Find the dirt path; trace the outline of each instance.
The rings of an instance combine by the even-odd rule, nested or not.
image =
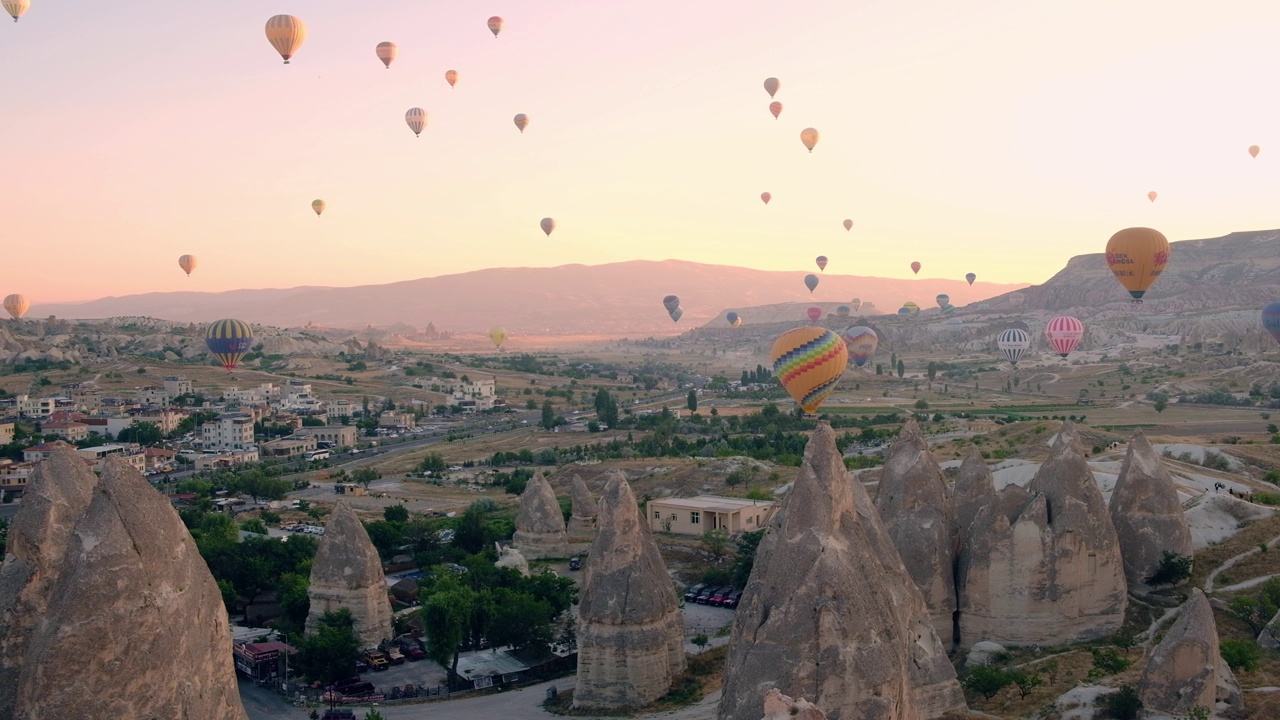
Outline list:
[[[1231,567],[1241,560],[1258,553],[1262,551],[1256,547],[1245,552],[1228,559],[1216,568],[1210,574],[1206,580],[1204,587],[1204,592],[1209,593],[1214,592],[1214,583],[1219,574]],[[1280,536],[1276,536],[1267,541],[1267,547],[1275,547],[1280,541]],[[1246,583],[1236,583],[1232,588]]]

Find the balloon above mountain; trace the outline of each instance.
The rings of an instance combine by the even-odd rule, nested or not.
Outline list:
[[[858,298],[853,298],[849,303],[854,312],[858,311],[862,305],[862,301]]]
[[[1261,319],[1264,329],[1271,334],[1276,341],[1280,344],[1280,302],[1272,302],[1263,309]]]
[[[836,309],[836,315],[841,318],[845,318],[849,317],[851,313],[851,309],[849,305],[839,305]]]
[[[508,334],[506,329],[502,327],[494,327],[489,331],[489,336],[496,348],[500,348],[507,338]]]
[[[1170,257],[1170,244],[1163,234],[1151,228],[1137,227],[1122,230],[1114,234],[1107,243],[1105,259],[1114,276],[1136,301],[1140,301],[1162,272]]]
[[[226,370],[231,371],[236,367],[250,349],[253,341],[253,333],[249,325],[241,321],[233,319],[224,319],[210,324],[206,330],[206,344],[211,353],[220,361]]]
[[[945,294],[940,294],[936,296],[935,300],[937,304],[940,308],[949,306],[950,302],[949,295]]]
[[[1016,366],[1017,362],[1030,347],[1030,335],[1025,331],[1018,328],[1010,328],[1000,332],[997,336],[997,346],[1012,365]]]
[[[487,24],[488,29],[491,31],[496,39],[503,28],[505,22],[501,16],[493,16],[488,19]]]
[[[764,80],[764,88],[772,99],[780,87],[780,82],[777,78],[771,77]]]
[[[873,357],[878,345],[878,336],[870,327],[857,326],[846,329],[843,334],[843,338],[846,344],[850,358],[857,367],[862,367]]]
[[[419,107],[415,107],[408,110],[405,115],[405,121],[414,133],[417,138],[428,123],[428,117],[426,111]]]
[[[815,290],[819,283],[819,277],[815,274],[807,274],[804,279],[804,283],[811,293]]]
[[[726,320],[731,327],[738,327],[742,324],[742,320],[738,313],[733,311],[731,311],[726,314]]]
[[[21,294],[11,294],[6,296],[3,302],[4,309],[15,319],[19,319],[23,317],[29,309],[30,305],[29,301]]]
[[[844,341],[832,331],[819,327],[804,327],[791,330],[781,335],[772,346],[771,356],[774,373],[792,398],[808,413],[814,413],[834,390],[847,365],[848,351]]]
[[[548,217],[542,219],[540,222],[540,226],[544,233],[548,236],[556,229],[556,221],[552,218]]]
[[[388,69],[397,56],[398,52],[398,48],[395,43],[389,42],[381,42],[376,47],[376,54],[378,58],[384,65]]]
[[[782,102],[775,101],[769,104],[769,109],[770,113],[777,119],[782,111],[783,107]]]
[[[307,30],[304,22],[295,16],[282,14],[271,17],[266,24],[265,31],[267,39],[272,46],[281,56],[285,64],[290,64],[291,58],[303,44],[307,36]]]
[[[1147,195],[1149,201],[1153,202],[1157,199],[1158,195],[1156,191],[1150,191]]]
[[[185,272],[187,276],[190,276],[194,269],[196,269],[198,263],[195,255],[185,254],[179,257],[179,267]]]
[[[682,308],[677,307],[669,313],[669,314],[673,321],[678,323],[683,314]]]
[[[664,307],[669,313],[681,305],[679,297],[673,294],[665,296],[662,301]]]
[[[1066,358],[1075,348],[1083,337],[1085,330],[1083,323],[1076,318],[1069,316],[1058,316],[1049,321],[1045,328],[1045,335],[1051,345],[1062,358]]]
[[[919,313],[920,311],[919,305],[912,301],[908,301],[904,303],[903,307],[909,310],[910,314],[915,315]]]
[[[910,266],[914,274],[918,274],[922,266],[920,262],[916,261],[911,263]]]
[[[820,255],[816,259],[815,261],[820,270],[820,271],[824,271],[828,263],[828,257]]]
[[[818,142],[820,137],[819,131],[814,128],[807,128],[802,130],[800,136],[802,143],[808,150],[811,153]]]
[[[970,286],[975,282],[977,277],[975,273],[970,272],[965,275],[965,279]]]
[[[812,306],[806,309],[806,315],[811,322],[817,323],[821,318],[823,313],[822,308],[816,306]]]

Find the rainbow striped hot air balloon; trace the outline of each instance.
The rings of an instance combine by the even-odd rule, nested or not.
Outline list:
[[[249,325],[241,321],[233,319],[223,319],[210,324],[206,330],[206,344],[210,352],[221,361],[224,368],[229,371],[233,370],[252,346],[253,333]]]
[[[872,358],[878,345],[878,337],[872,328],[857,325],[844,331],[843,338],[847,346],[849,355],[857,367],[862,367]]]
[[[773,371],[787,391],[806,413],[813,413],[834,390],[847,365],[848,353],[845,343],[839,336],[827,329],[817,326],[796,328],[781,335],[774,343],[771,353]]]

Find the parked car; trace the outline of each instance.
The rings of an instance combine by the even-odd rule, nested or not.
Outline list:
[[[390,645],[386,648],[385,652],[391,664],[395,665],[399,665],[404,663],[406,659],[404,654],[400,650],[398,646],[394,645]]]
[[[707,604],[713,606],[723,606],[725,599],[732,593],[732,588],[722,588],[718,590],[708,598]]]
[[[581,566],[581,559],[579,556],[575,556],[570,559],[569,564],[569,570],[574,571],[579,570]]]
[[[362,660],[357,660],[355,664],[355,673],[364,673],[369,670],[369,666]]]
[[[695,602],[698,594],[707,587],[705,584],[698,584],[689,588],[684,594],[684,600],[688,602]]]
[[[719,588],[707,587],[700,591],[695,598],[695,602],[699,604],[707,604],[712,595],[719,590]]]
[[[348,697],[360,697],[374,694],[376,689],[373,683],[365,681],[361,681],[353,684],[341,687],[335,687],[336,692]]]
[[[389,669],[389,663],[387,657],[380,651],[375,649],[364,652],[364,658],[369,667],[376,671],[383,671]]]
[[[416,642],[405,640],[400,642],[400,650],[409,661],[417,661],[425,658],[425,652],[420,648]]]
[[[741,591],[734,591],[725,598],[722,604],[723,607],[735,610],[739,603],[742,593]]]

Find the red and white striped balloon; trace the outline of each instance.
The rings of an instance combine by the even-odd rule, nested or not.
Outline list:
[[[1065,316],[1059,316],[1049,321],[1045,328],[1045,335],[1050,344],[1061,357],[1066,358],[1084,336],[1085,328],[1083,323],[1075,317]]]

